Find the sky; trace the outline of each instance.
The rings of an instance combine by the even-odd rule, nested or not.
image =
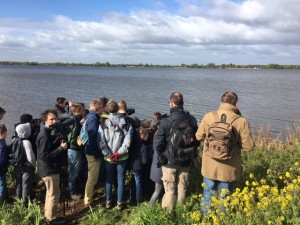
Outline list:
[[[266,65],[271,63],[284,64],[300,64],[300,7],[299,0],[105,0],[0,0],[0,61],[19,61],[84,63],[107,62],[114,64],[134,64],[143,63],[164,65],[201,64],[215,63],[219,65],[232,63],[241,65],[256,64]]]

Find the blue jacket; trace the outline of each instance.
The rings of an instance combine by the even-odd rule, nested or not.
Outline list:
[[[4,174],[7,173],[8,169],[8,148],[5,141],[4,140],[0,140],[0,174]]]
[[[99,148],[97,139],[98,135],[98,131],[100,122],[100,117],[96,112],[92,112],[92,111],[87,115],[86,122],[86,128],[88,135],[88,140],[84,147],[85,149],[85,153],[88,155],[93,155],[96,159],[100,158],[102,154],[101,153]]]

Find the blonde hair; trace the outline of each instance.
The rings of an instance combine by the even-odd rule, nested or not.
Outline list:
[[[121,100],[118,102],[119,110],[122,111],[126,111],[127,109],[127,104],[125,100]]]

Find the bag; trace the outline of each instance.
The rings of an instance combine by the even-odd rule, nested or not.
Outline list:
[[[167,144],[167,152],[171,158],[175,160],[175,162],[178,161],[185,161],[193,159],[197,157],[197,143],[195,135],[195,129],[189,125],[190,114],[187,112],[185,112],[185,117],[181,120],[173,120],[169,117],[166,119],[168,120],[172,123],[170,133]]]
[[[86,127],[86,120],[83,124],[81,129],[80,132],[79,136],[77,138],[77,145],[80,147],[84,146],[87,143],[88,139],[88,133]]]
[[[15,137],[12,142],[9,149],[9,163],[13,166],[22,168],[20,167],[22,167],[26,165],[28,161],[27,158],[25,150],[23,144],[23,138]]]
[[[233,144],[236,144],[237,140],[236,136],[232,123],[241,116],[238,115],[234,116],[231,122],[226,122],[226,115],[222,113],[221,120],[220,119],[217,113],[218,112],[213,112],[214,118],[215,118],[215,122],[209,127],[208,131],[208,135],[207,135],[205,140],[206,150],[206,154],[213,159],[220,160],[226,160],[231,159],[233,154],[233,150],[232,148]]]

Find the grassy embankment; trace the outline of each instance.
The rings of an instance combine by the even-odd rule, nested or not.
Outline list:
[[[201,206],[200,201],[202,194],[200,167],[199,163],[196,164],[191,176],[189,190],[189,197],[185,205],[177,207],[175,211],[171,212],[166,212],[158,205],[151,206],[144,204],[138,207],[130,207],[121,213],[114,209],[107,212],[104,210],[103,205],[94,207],[78,221],[81,225],[122,224],[134,225],[145,224],[149,225],[180,224],[226,224],[230,225],[255,224],[300,224],[300,131],[289,134],[286,141],[282,142],[278,139],[273,139],[264,131],[259,131],[256,140],[257,146],[254,152],[247,153],[243,153],[243,175],[235,192],[223,200],[213,199],[213,209],[206,216],[199,210]],[[12,204],[5,205],[0,208],[0,224],[44,224],[44,220],[38,205],[35,203],[31,204],[29,208],[25,209],[19,201]],[[220,210],[222,206],[225,206],[226,212]]]

